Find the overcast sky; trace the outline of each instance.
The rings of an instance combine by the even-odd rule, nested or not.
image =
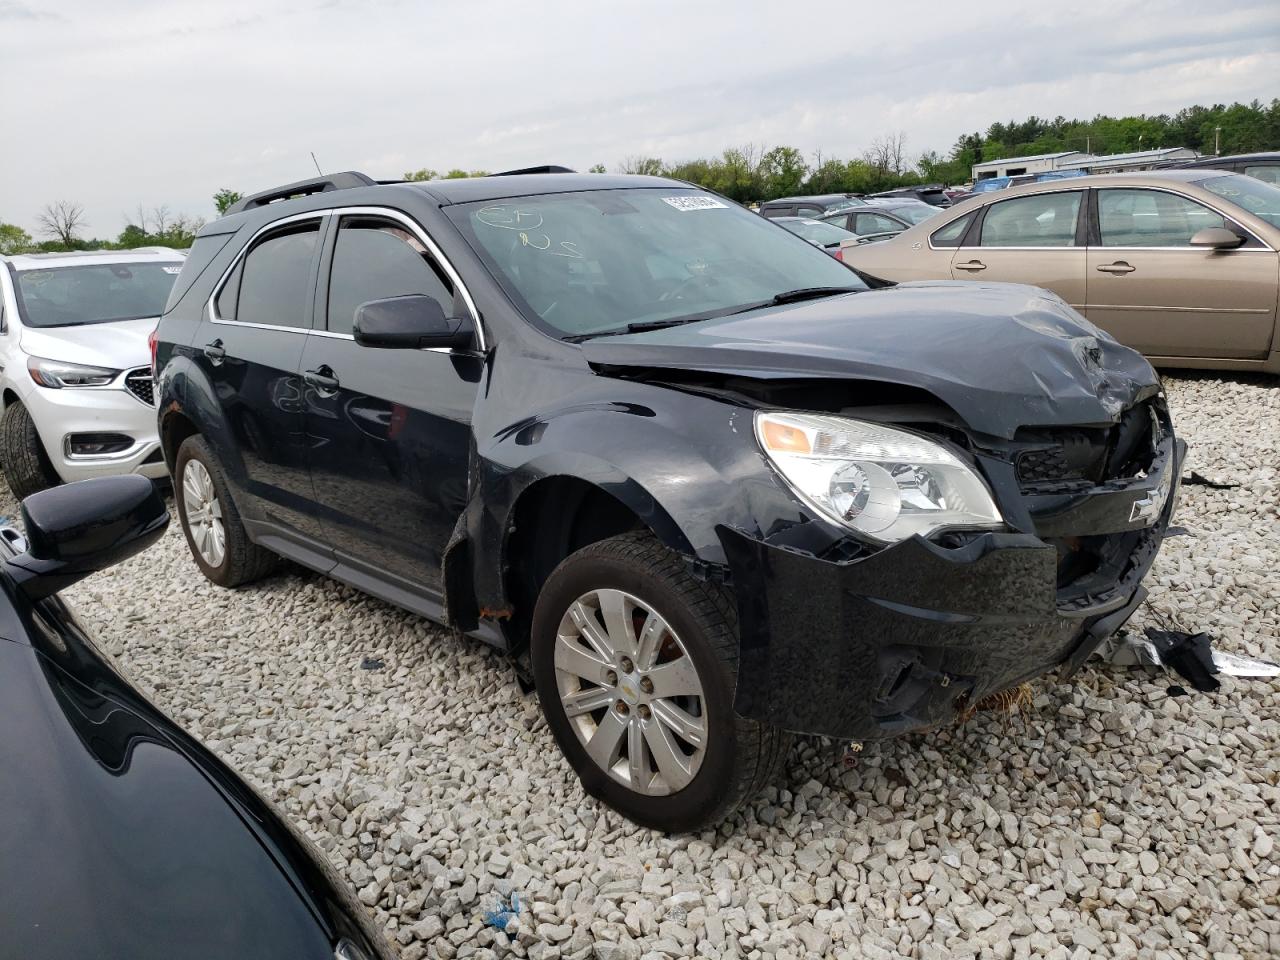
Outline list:
[[[1189,104],[1267,99],[1280,94],[1280,4],[1274,0],[1030,3],[970,13],[958,3],[766,2],[495,0],[205,0],[0,0],[0,218],[35,231],[37,212],[49,200],[82,202],[91,236],[115,237],[138,204],[206,218],[215,214],[210,196],[221,186],[249,192],[311,175],[313,150],[325,172],[354,168],[385,179],[419,167],[500,169],[549,162],[581,169],[642,154],[673,160],[712,154],[741,143],[789,144],[828,156],[856,156],[882,133],[904,131],[910,151],[948,150],[959,134],[1032,114],[1048,117],[1170,112]]]

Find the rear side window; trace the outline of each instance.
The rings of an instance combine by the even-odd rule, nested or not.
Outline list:
[[[773,218],[794,215],[795,207],[792,205],[771,205],[761,209],[760,212],[765,218]]]
[[[958,247],[968,228],[973,218],[973,212],[955,220],[933,233],[930,238],[932,246],[941,248]]]
[[[1098,192],[1098,219],[1101,245],[1105,247],[1160,247],[1187,246],[1192,236],[1201,229],[1226,226],[1223,217],[1200,204],[1183,197],[1159,191],[1135,189],[1105,189]]]
[[[1280,185],[1280,164],[1267,164],[1265,165],[1248,165],[1244,166],[1242,172],[1246,175],[1250,176],[1268,183]]]
[[[351,334],[356,307],[368,301],[423,293],[437,300],[448,315],[452,311],[453,291],[451,282],[415,235],[397,222],[377,218],[349,217],[342,220],[336,241],[330,275],[327,317],[327,330]]]
[[[1081,191],[1039,194],[997,202],[988,208],[981,229],[980,245],[984,247],[1069,247],[1074,245],[1082,195]]]
[[[864,235],[888,232],[899,232],[904,229],[903,225],[894,219],[879,214],[869,213],[861,213],[856,216],[856,225],[853,232]]]
[[[228,278],[216,301],[216,311],[219,319],[304,329],[310,326],[308,311],[312,270],[318,246],[319,220],[289,226],[267,235],[253,246]]]
[[[235,232],[197,237],[185,260],[182,270],[172,288],[164,308],[164,313],[169,313],[182,299],[214,259],[224,248]]]

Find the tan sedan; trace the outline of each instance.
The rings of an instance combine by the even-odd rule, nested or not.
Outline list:
[[[968,200],[883,242],[842,248],[843,260],[867,275],[894,282],[936,279],[974,279],[1032,284],[1052,290],[1118,340],[1143,352],[1157,365],[1176,367],[1235,368],[1280,373],[1280,333],[1277,314],[1280,264],[1280,188],[1251,177],[1214,170],[1171,170],[1129,175],[1099,175],[1028,185]]]

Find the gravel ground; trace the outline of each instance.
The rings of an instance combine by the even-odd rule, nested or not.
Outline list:
[[[1218,695],[1169,696],[1169,680],[1094,664],[1069,684],[1041,680],[1029,711],[1019,716],[979,715],[963,726],[866,748],[849,767],[829,746],[802,740],[778,783],[715,833],[672,839],[634,826],[586,798],[557,752],[533,699],[523,699],[502,657],[323,577],[295,571],[234,593],[209,585],[193,566],[176,522],[156,549],[70,590],[69,597],[135,682],[283,808],[327,853],[408,960],[424,957],[891,957],[1277,957],[1280,950],[1280,683],[1226,680]],[[1280,380],[1171,375],[1167,383],[1180,430],[1193,447],[1189,468],[1239,489],[1184,488],[1177,520],[1189,533],[1167,542],[1149,580],[1154,604],[1187,628],[1208,629],[1226,650],[1280,659]],[[486,912],[519,899],[505,933],[485,923]]]

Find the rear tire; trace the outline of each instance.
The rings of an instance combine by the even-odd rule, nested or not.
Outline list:
[[[279,557],[250,540],[230,492],[222,469],[201,435],[187,437],[179,448],[175,463],[173,486],[178,515],[194,561],[210,581],[223,587],[234,587],[254,581],[275,571],[281,562]]]
[[[3,471],[9,487],[19,501],[31,494],[60,484],[61,480],[49,460],[34,423],[24,405],[15,400],[5,410],[0,420],[0,454],[3,458]]]
[[[646,532],[625,534],[587,546],[568,557],[551,573],[538,598],[532,623],[531,658],[539,698],[550,730],[587,792],[637,823],[667,832],[692,831],[715,825],[765,786],[776,773],[791,742],[790,734],[739,716],[733,710],[739,648],[735,603],[725,588],[693,579],[682,559]]]

